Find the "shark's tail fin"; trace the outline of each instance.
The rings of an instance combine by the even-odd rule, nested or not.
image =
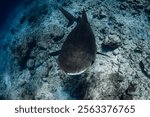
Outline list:
[[[75,21],[77,20],[75,17],[63,8],[61,7],[59,7],[59,9],[63,14],[69,21],[68,25],[67,26],[67,27],[71,26],[74,22]]]

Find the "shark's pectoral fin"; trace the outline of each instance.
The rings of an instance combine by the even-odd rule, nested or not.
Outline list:
[[[68,25],[67,26],[67,27],[71,26],[74,22],[75,21],[77,20],[75,17],[63,8],[61,7],[59,7],[59,9],[63,14],[69,21]]]
[[[71,26],[74,22],[75,21],[69,21],[67,25],[67,28]]]
[[[106,54],[99,52],[95,53],[98,54],[108,57],[111,57]]]
[[[60,54],[61,50],[59,50],[54,52],[53,52],[48,55],[52,56],[58,56]]]

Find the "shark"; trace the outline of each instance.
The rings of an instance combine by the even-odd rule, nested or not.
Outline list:
[[[62,7],[59,7],[59,9],[62,13],[68,20],[69,21],[67,27],[71,26],[75,21],[77,24],[73,30],[69,33],[64,43],[63,44],[61,49],[55,52],[50,53],[51,56],[58,56],[57,62],[59,66],[66,74],[71,75],[78,75],[86,71],[94,62],[96,57],[97,49],[95,38],[94,34],[90,25],[88,21],[87,15],[84,9],[83,10],[81,14],[81,16],[75,17]],[[99,53],[97,54],[101,54],[103,53]]]

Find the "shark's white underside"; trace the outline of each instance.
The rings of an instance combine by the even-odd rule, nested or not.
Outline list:
[[[87,69],[87,68],[79,72],[69,73],[66,74],[68,75],[79,75],[86,71]]]

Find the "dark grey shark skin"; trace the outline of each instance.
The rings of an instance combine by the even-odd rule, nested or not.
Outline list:
[[[60,10],[69,21],[69,23],[67,24],[71,25],[75,20],[77,23],[77,24],[75,28],[71,31],[66,40],[62,46],[61,50],[56,52],[58,53],[59,52],[58,60],[58,64],[63,71],[69,75],[75,75],[80,74],[83,72],[90,66],[94,63],[96,56],[96,52],[97,50],[95,41],[95,37],[92,30],[87,18],[85,10],[82,11],[82,17],[78,17],[77,19],[61,7],[60,6]]]

